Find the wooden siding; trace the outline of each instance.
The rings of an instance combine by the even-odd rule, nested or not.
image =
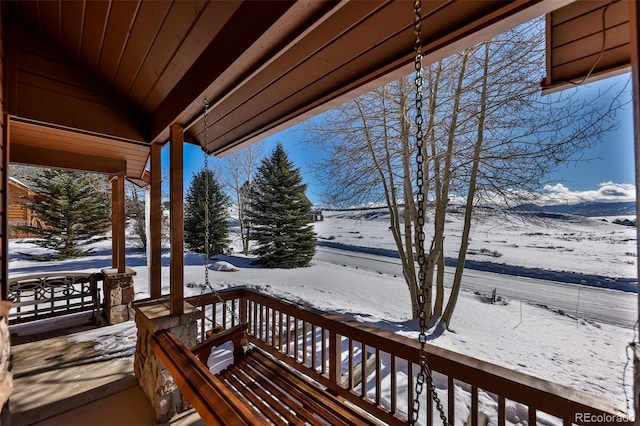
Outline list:
[[[18,97],[15,110],[9,113],[36,121],[51,123],[71,128],[83,128],[99,134],[107,134],[144,143],[146,130],[141,126],[145,121],[143,116],[126,102],[122,100],[110,89],[68,57],[54,45],[41,38],[39,35],[26,31],[16,25],[11,27],[16,45],[16,81],[9,84],[15,84]]]
[[[30,214],[29,209],[22,205],[24,198],[30,196],[31,194],[27,187],[10,180],[8,187],[8,219],[9,223],[16,222],[25,222],[29,220]]]
[[[629,9],[628,1],[612,2],[608,0],[580,0],[557,10],[547,15],[547,75],[543,83],[545,93],[630,71],[630,42]]]

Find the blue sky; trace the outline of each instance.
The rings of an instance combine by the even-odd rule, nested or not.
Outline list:
[[[628,103],[615,119],[621,124],[618,129],[607,134],[600,143],[591,149],[583,152],[581,157],[590,160],[563,165],[551,175],[551,181],[558,183],[545,188],[547,193],[563,197],[574,202],[606,199],[610,201],[615,198],[626,201],[634,198],[635,190],[632,104]],[[263,153],[266,155],[271,152],[278,142],[282,143],[290,158],[301,171],[303,177],[308,186],[307,195],[313,203],[321,203],[322,185],[313,174],[311,164],[323,154],[317,149],[302,142],[304,134],[295,128],[283,131],[264,140]],[[203,167],[204,159],[201,149],[197,146],[185,144],[184,160],[185,172],[185,189],[189,185],[192,175]],[[624,75],[594,83],[580,88],[580,94],[586,97],[593,96],[613,83],[621,84],[629,78],[628,73]],[[163,150],[163,169],[166,176],[168,160],[168,148]],[[211,157],[210,162],[221,161]],[[546,192],[544,188],[540,188],[541,192]]]

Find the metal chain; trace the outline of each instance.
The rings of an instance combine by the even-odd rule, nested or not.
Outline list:
[[[425,198],[423,192],[424,185],[423,122],[423,96],[421,22],[421,0],[415,0],[413,4],[414,15],[415,53],[414,67],[415,71],[415,100],[416,116],[415,120],[416,130],[416,160],[417,168],[416,177],[417,193],[416,197],[417,205],[417,222],[418,226],[416,231],[418,242],[418,258],[419,270],[418,277],[419,291],[418,298],[420,331],[419,335],[420,351],[420,371],[416,378],[411,424],[416,424],[419,418],[420,404],[420,396],[426,383],[444,426],[448,425],[443,406],[437,394],[433,381],[432,372],[428,364],[426,347],[427,337],[426,332],[428,328],[425,308],[426,298],[426,272],[425,239],[424,227],[425,223]]]
[[[208,142],[208,112],[209,106],[208,101],[204,98],[204,116],[203,120],[204,124],[204,141],[203,145],[205,178],[205,190],[204,221],[205,232],[204,230],[205,248],[204,250],[205,254],[205,287],[210,288],[211,286],[209,280],[209,258],[210,254],[209,245],[210,234],[209,223],[210,222],[209,215],[209,199],[210,195],[209,180],[209,172],[208,155],[206,151],[206,146]]]
[[[217,298],[218,302],[222,304],[225,310],[233,317],[238,325],[240,320],[236,312],[232,310],[221,296],[218,291],[213,288],[209,279],[210,253],[210,184],[211,172],[209,168],[208,154],[206,151],[206,146],[208,142],[208,120],[209,106],[208,102],[205,98],[203,101],[204,107],[204,115],[203,119],[204,129],[203,134],[204,140],[203,144],[205,179],[205,188],[204,223],[204,231],[205,247],[204,251],[205,279],[204,287],[201,291],[201,298],[205,289],[212,291]],[[215,318],[210,320],[214,326]],[[246,330],[245,335],[246,338]]]

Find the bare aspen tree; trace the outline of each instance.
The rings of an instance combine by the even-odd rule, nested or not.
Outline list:
[[[598,142],[606,132],[616,126],[612,113],[621,106],[619,89],[593,99],[579,100],[575,90],[552,96],[541,96],[540,84],[544,71],[543,27],[540,21],[533,21],[476,46],[427,66],[424,70],[424,134],[423,153],[424,197],[427,201],[425,231],[430,242],[427,255],[425,310],[430,318],[443,318],[447,326],[451,323],[462,281],[474,209],[479,204],[507,206],[526,202],[537,195],[546,183],[550,172],[573,158],[575,154]],[[318,174],[326,181],[325,201],[338,205],[354,205],[382,201],[389,210],[389,227],[402,263],[404,278],[409,289],[413,318],[420,312],[415,258],[417,211],[413,187],[416,165],[413,132],[414,110],[414,89],[410,76],[390,83],[309,122],[306,126],[311,142],[318,143],[328,154],[316,165]],[[445,240],[447,221],[452,199],[463,200],[460,208],[464,213],[462,234],[447,245],[448,249],[457,246],[456,267],[449,296],[445,298]]]
[[[217,176],[230,199],[234,200],[237,207],[236,219],[238,224],[239,234],[241,238],[243,254],[248,255],[249,251],[251,224],[248,213],[251,203],[251,187],[254,175],[262,156],[262,143],[260,142],[248,146],[240,150],[234,152],[225,157],[222,161],[217,163],[218,171]]]

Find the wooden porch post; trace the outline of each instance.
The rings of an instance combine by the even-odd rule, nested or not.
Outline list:
[[[640,49],[640,8],[637,2],[631,1],[629,5],[630,41],[630,50],[632,89],[632,97],[634,128],[635,166],[636,200],[636,209],[640,212],[640,105],[640,52],[637,50]],[[640,348],[636,343],[634,362],[634,407],[636,415],[635,420],[635,425],[640,425]],[[638,319],[640,322],[640,296],[638,296]],[[638,274],[640,277],[640,264],[637,264]],[[640,250],[640,239],[637,243],[638,250]],[[640,236],[640,231],[636,228],[637,236]],[[635,326],[640,329],[640,325]]]
[[[170,307],[171,315],[178,315],[183,314],[184,308],[184,288],[183,284],[184,280],[184,232],[183,193],[183,146],[184,140],[183,133],[184,131],[182,126],[174,123],[171,127],[170,152],[170,227],[171,241],[170,282]]]
[[[1,201],[2,219],[0,226],[0,232],[2,240],[2,244],[0,256],[0,301],[8,299],[9,286],[8,281],[9,234],[8,217],[8,178],[9,150],[10,146],[9,141],[9,133],[8,129],[10,124],[6,114],[1,114],[2,122],[0,124],[2,127],[0,146],[2,151],[1,160],[1,181],[2,197]],[[3,410],[0,404],[0,412]],[[3,89],[0,86],[0,91]]]
[[[150,295],[151,299],[157,299],[162,296],[161,283],[161,271],[162,263],[161,254],[162,223],[163,217],[161,195],[161,183],[162,179],[161,160],[161,148],[160,144],[151,144],[151,171],[150,208],[150,241],[148,241],[150,249],[150,257],[149,262],[150,266],[149,277],[149,281]]]
[[[112,267],[117,269],[119,273],[125,273],[125,225],[124,176],[119,175],[112,178],[112,263]]]

